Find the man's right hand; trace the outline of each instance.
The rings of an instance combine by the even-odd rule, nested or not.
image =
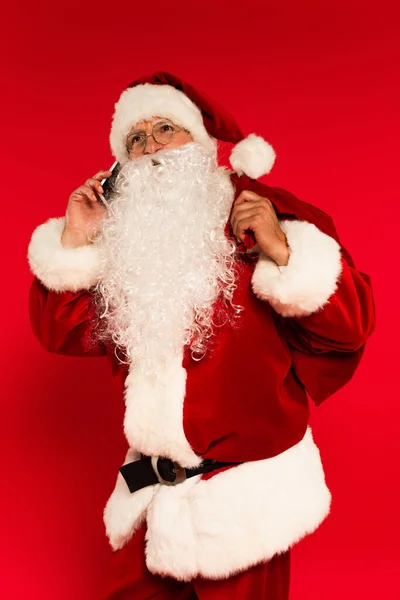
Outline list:
[[[104,170],[97,173],[91,178],[87,179],[84,185],[81,186],[72,192],[67,207],[65,225],[61,240],[63,246],[69,248],[75,248],[84,245],[89,245],[99,232],[100,225],[106,214],[106,207],[99,197],[103,191],[101,185],[101,180],[110,176],[112,172]]]

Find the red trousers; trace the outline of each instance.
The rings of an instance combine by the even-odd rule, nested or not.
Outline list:
[[[110,562],[109,569],[102,600],[169,600],[173,599],[182,600],[288,600],[289,596],[290,561],[290,552],[274,556],[271,560],[251,568],[243,572],[224,580],[212,580],[197,578],[189,583],[180,582],[168,577],[163,577],[150,573],[145,564],[145,527],[143,526],[123,548],[113,553]]]

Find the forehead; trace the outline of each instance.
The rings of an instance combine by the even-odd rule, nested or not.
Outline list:
[[[165,117],[159,116],[149,119],[140,121],[136,123],[131,127],[130,132],[132,132],[138,130],[142,130],[146,131],[151,130],[155,123],[162,121],[167,121],[172,122],[171,120]]]

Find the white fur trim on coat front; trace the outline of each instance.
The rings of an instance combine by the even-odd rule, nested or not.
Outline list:
[[[48,289],[59,292],[68,291],[76,292],[82,289],[88,289],[96,283],[100,268],[99,256],[96,247],[92,244],[75,248],[64,248],[61,242],[61,237],[64,227],[65,218],[53,218],[38,227],[33,233],[28,250],[28,260],[32,272]]]
[[[276,156],[275,152],[271,145],[265,141],[262,137],[255,134],[250,134],[249,136],[238,143],[232,151],[230,158],[230,162],[234,170],[240,175],[244,173],[254,180],[270,172],[274,163]]]
[[[148,456],[160,456],[172,459],[184,467],[195,467],[201,463],[201,458],[194,453],[185,436],[183,428],[183,407],[186,388],[186,371],[182,365],[182,351],[179,355],[169,358],[167,365],[160,365],[156,375],[148,374],[145,369],[139,366],[132,365],[126,381],[124,431],[130,446],[136,450]]]
[[[280,223],[287,238],[290,254],[288,265],[281,270],[274,261],[263,254],[259,258],[252,279],[252,287],[257,296],[269,302],[277,312],[286,317],[297,317],[309,315],[324,307],[336,290],[342,267],[340,246],[333,238],[323,233],[313,224],[303,221],[292,221],[288,220]]]
[[[159,486],[147,511],[147,536],[146,559],[147,567],[154,573],[171,576],[179,580],[188,581],[198,576],[214,579],[227,577],[258,563],[268,560],[277,553],[284,552],[306,535],[314,531],[329,513],[331,497],[326,483],[318,449],[312,439],[311,430],[307,431],[302,441],[279,455],[269,459],[245,463],[218,474],[208,480],[199,480],[196,476],[175,487]]]
[[[125,404],[124,431],[130,446],[125,463],[137,460],[141,455],[167,457],[187,468],[198,466],[203,460],[193,452],[185,436],[183,426],[183,409],[186,386],[186,370],[182,367],[183,352],[169,359],[167,364],[160,365],[156,375],[149,374],[141,365],[131,364],[129,373],[125,383]],[[131,494],[121,474],[119,474],[113,491],[104,510],[104,519],[107,535],[114,550],[121,548],[131,537],[145,517],[147,509],[153,498],[158,492],[159,484],[147,487]]]
[[[201,110],[182,92],[169,85],[156,85],[148,83],[129,88],[123,92],[115,106],[115,111],[113,119],[110,137],[111,150],[116,159],[122,164],[127,162],[128,158],[126,150],[126,137],[130,130],[136,123],[156,117],[164,117],[172,120],[175,124],[185,128],[192,134],[194,140],[209,150],[216,150],[216,141],[208,133],[204,125]]]

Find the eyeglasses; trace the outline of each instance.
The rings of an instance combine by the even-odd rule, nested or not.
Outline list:
[[[129,155],[139,155],[144,153],[146,146],[148,137],[153,137],[154,141],[162,145],[167,145],[179,132],[188,130],[179,127],[167,120],[163,120],[154,124],[151,133],[146,134],[144,131],[135,131],[128,135],[126,139],[126,148]]]

